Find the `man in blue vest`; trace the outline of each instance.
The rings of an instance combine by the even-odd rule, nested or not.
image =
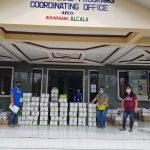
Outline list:
[[[13,105],[20,107],[20,108],[22,107],[22,103],[23,93],[21,88],[22,84],[20,81],[17,81],[16,84],[16,86],[11,89],[10,94],[10,98],[12,106],[15,106]],[[14,113],[12,110],[9,117],[9,125],[12,127],[17,126],[15,127],[19,126],[18,121],[18,113]]]
[[[81,94],[80,89],[77,89],[77,91],[74,96],[74,102],[82,102],[82,92]]]

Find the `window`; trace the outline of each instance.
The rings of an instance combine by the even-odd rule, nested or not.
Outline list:
[[[118,70],[118,98],[121,99],[121,96],[122,98],[126,89],[126,85],[127,87],[128,83],[131,87],[134,93],[136,94],[139,101],[148,101],[149,97],[149,84],[150,84],[149,80],[149,76],[148,71],[142,70]]]
[[[40,85],[42,85],[42,81],[43,71],[42,69],[34,69],[33,71],[32,86],[32,90],[33,96],[35,96],[40,97],[41,95],[42,90],[42,86]]]
[[[13,75],[13,68],[11,67],[12,68],[7,67],[9,68],[5,67],[0,67],[0,95],[5,95],[3,96],[10,95],[11,85],[12,87]]]

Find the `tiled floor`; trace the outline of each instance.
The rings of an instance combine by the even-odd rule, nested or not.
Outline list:
[[[150,150],[150,123],[140,123],[139,127],[135,127],[133,132],[129,134],[128,130],[124,131],[125,132],[120,132],[117,127],[112,126],[108,126],[106,129],[102,129],[91,127],[72,127],[68,126],[60,127],[51,127],[53,126],[45,127],[40,126],[34,127],[24,127],[24,126],[17,128],[12,128],[4,126],[0,126],[0,150],[9,150],[13,149],[17,150],[17,149],[21,150],[30,149],[35,150],[33,149],[43,150],[41,149],[58,150],[113,150]]]

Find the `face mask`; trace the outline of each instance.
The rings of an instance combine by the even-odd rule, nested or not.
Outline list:
[[[132,91],[129,89],[125,91],[128,93],[130,93]]]
[[[77,90],[78,93],[80,93],[80,90]]]
[[[101,95],[104,91],[105,90],[99,90],[99,92]]]
[[[20,86],[18,83],[17,88],[21,88],[21,84]]]

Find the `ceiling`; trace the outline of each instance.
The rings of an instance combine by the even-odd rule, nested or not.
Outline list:
[[[150,65],[150,47],[142,46],[132,46],[110,45],[78,44],[58,43],[48,42],[50,43],[42,42],[11,42],[7,42],[1,41],[0,44],[0,61],[17,61],[15,62],[25,61],[29,63],[38,64],[61,64],[74,65],[72,64],[79,65],[86,65],[103,66],[107,64],[118,65]]]

